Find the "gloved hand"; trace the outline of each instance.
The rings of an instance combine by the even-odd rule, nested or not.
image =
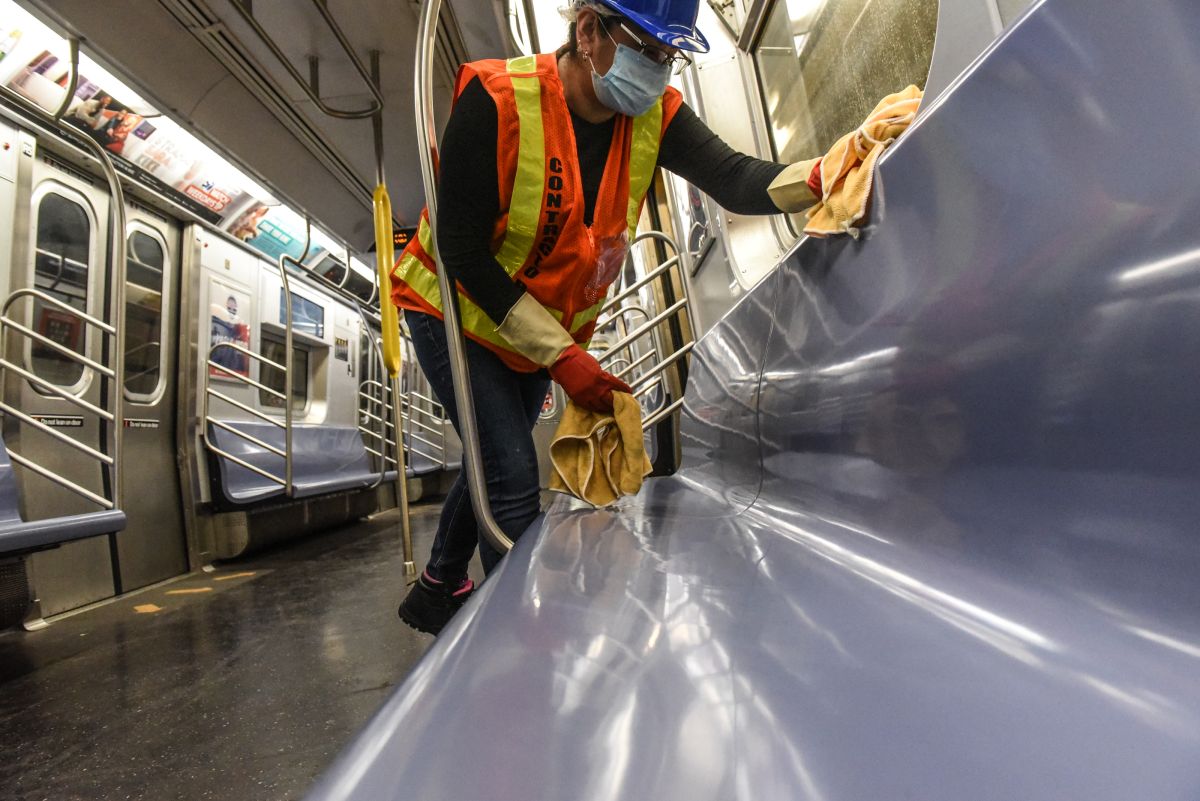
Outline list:
[[[785,168],[770,184],[767,191],[772,200],[780,211],[791,213],[803,211],[822,199],[821,168],[822,158],[817,158],[794,163]]]
[[[821,175],[822,157],[815,160],[809,176],[806,182],[807,186],[816,198],[820,199],[823,193],[822,186],[822,173]]]
[[[571,344],[548,369],[552,379],[561,386],[567,394],[577,405],[594,412],[609,413],[613,411],[613,391],[632,393],[631,388],[624,382],[605,371],[595,358],[576,344]]]

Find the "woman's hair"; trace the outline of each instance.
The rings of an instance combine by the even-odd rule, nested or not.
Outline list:
[[[586,8],[592,10],[603,20],[616,16],[613,11],[592,0],[572,0],[569,6],[560,9],[560,13],[568,22],[568,42],[556,51],[556,55],[560,57],[564,55],[576,55],[578,50],[577,29],[577,17],[580,10]]]

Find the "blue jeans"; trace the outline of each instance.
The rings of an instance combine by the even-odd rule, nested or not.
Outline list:
[[[545,370],[526,374],[511,370],[494,353],[468,339],[464,346],[470,374],[483,466],[492,513],[501,530],[514,541],[520,537],[540,512],[540,483],[537,458],[532,433],[551,382]],[[446,498],[426,570],[433,579],[455,583],[466,576],[468,564],[478,543],[485,573],[489,573],[502,557],[481,536],[471,504],[464,470],[455,481]],[[430,315],[409,310],[405,313],[418,360],[437,397],[461,437],[443,321]]]

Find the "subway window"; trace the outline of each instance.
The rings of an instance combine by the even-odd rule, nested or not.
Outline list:
[[[82,205],[60,194],[48,193],[40,201],[37,208],[34,275],[35,288],[81,312],[86,312],[88,300],[88,275],[92,242],[92,227],[90,217]],[[39,299],[34,299],[33,328],[40,335],[75,352],[83,354],[86,340],[85,325],[81,319]],[[76,385],[83,376],[84,366],[49,346],[34,341],[31,351],[32,372],[53,383],[64,387]]]
[[[310,371],[310,354],[309,349],[293,345],[293,357],[292,406],[293,410],[300,411],[306,407],[309,395]],[[276,339],[263,331],[260,352],[263,356],[280,365],[285,363],[286,346],[282,339]],[[266,364],[260,364],[260,379],[261,383],[278,393],[285,393],[284,372]],[[259,389],[259,403],[265,407],[283,409],[283,401],[274,395]]]
[[[781,162],[792,162],[824,154],[842,135],[858,127],[880,99],[911,84],[924,88],[929,70],[937,24],[938,0],[774,0],[754,53],[775,156]]]
[[[127,394],[136,399],[148,399],[157,393],[161,382],[162,346],[162,321],[164,278],[166,263],[165,248],[159,240],[141,231],[134,230],[127,240],[126,342],[125,383]]]
[[[346,277],[347,270],[347,266],[330,254],[325,254],[317,264],[312,268],[314,272],[336,286],[340,286]]]
[[[323,338],[325,329],[324,320],[324,308],[319,304],[295,293],[291,293],[292,307],[292,323],[294,330],[305,333],[317,338]],[[279,320],[281,325],[286,321],[286,296],[283,289],[280,289],[280,298]]]

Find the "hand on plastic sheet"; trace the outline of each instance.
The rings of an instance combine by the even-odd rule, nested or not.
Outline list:
[[[551,378],[562,387],[572,401],[591,412],[609,413],[614,409],[612,391],[633,392],[627,384],[604,370],[596,359],[575,343],[565,350],[554,364],[549,367]]]

